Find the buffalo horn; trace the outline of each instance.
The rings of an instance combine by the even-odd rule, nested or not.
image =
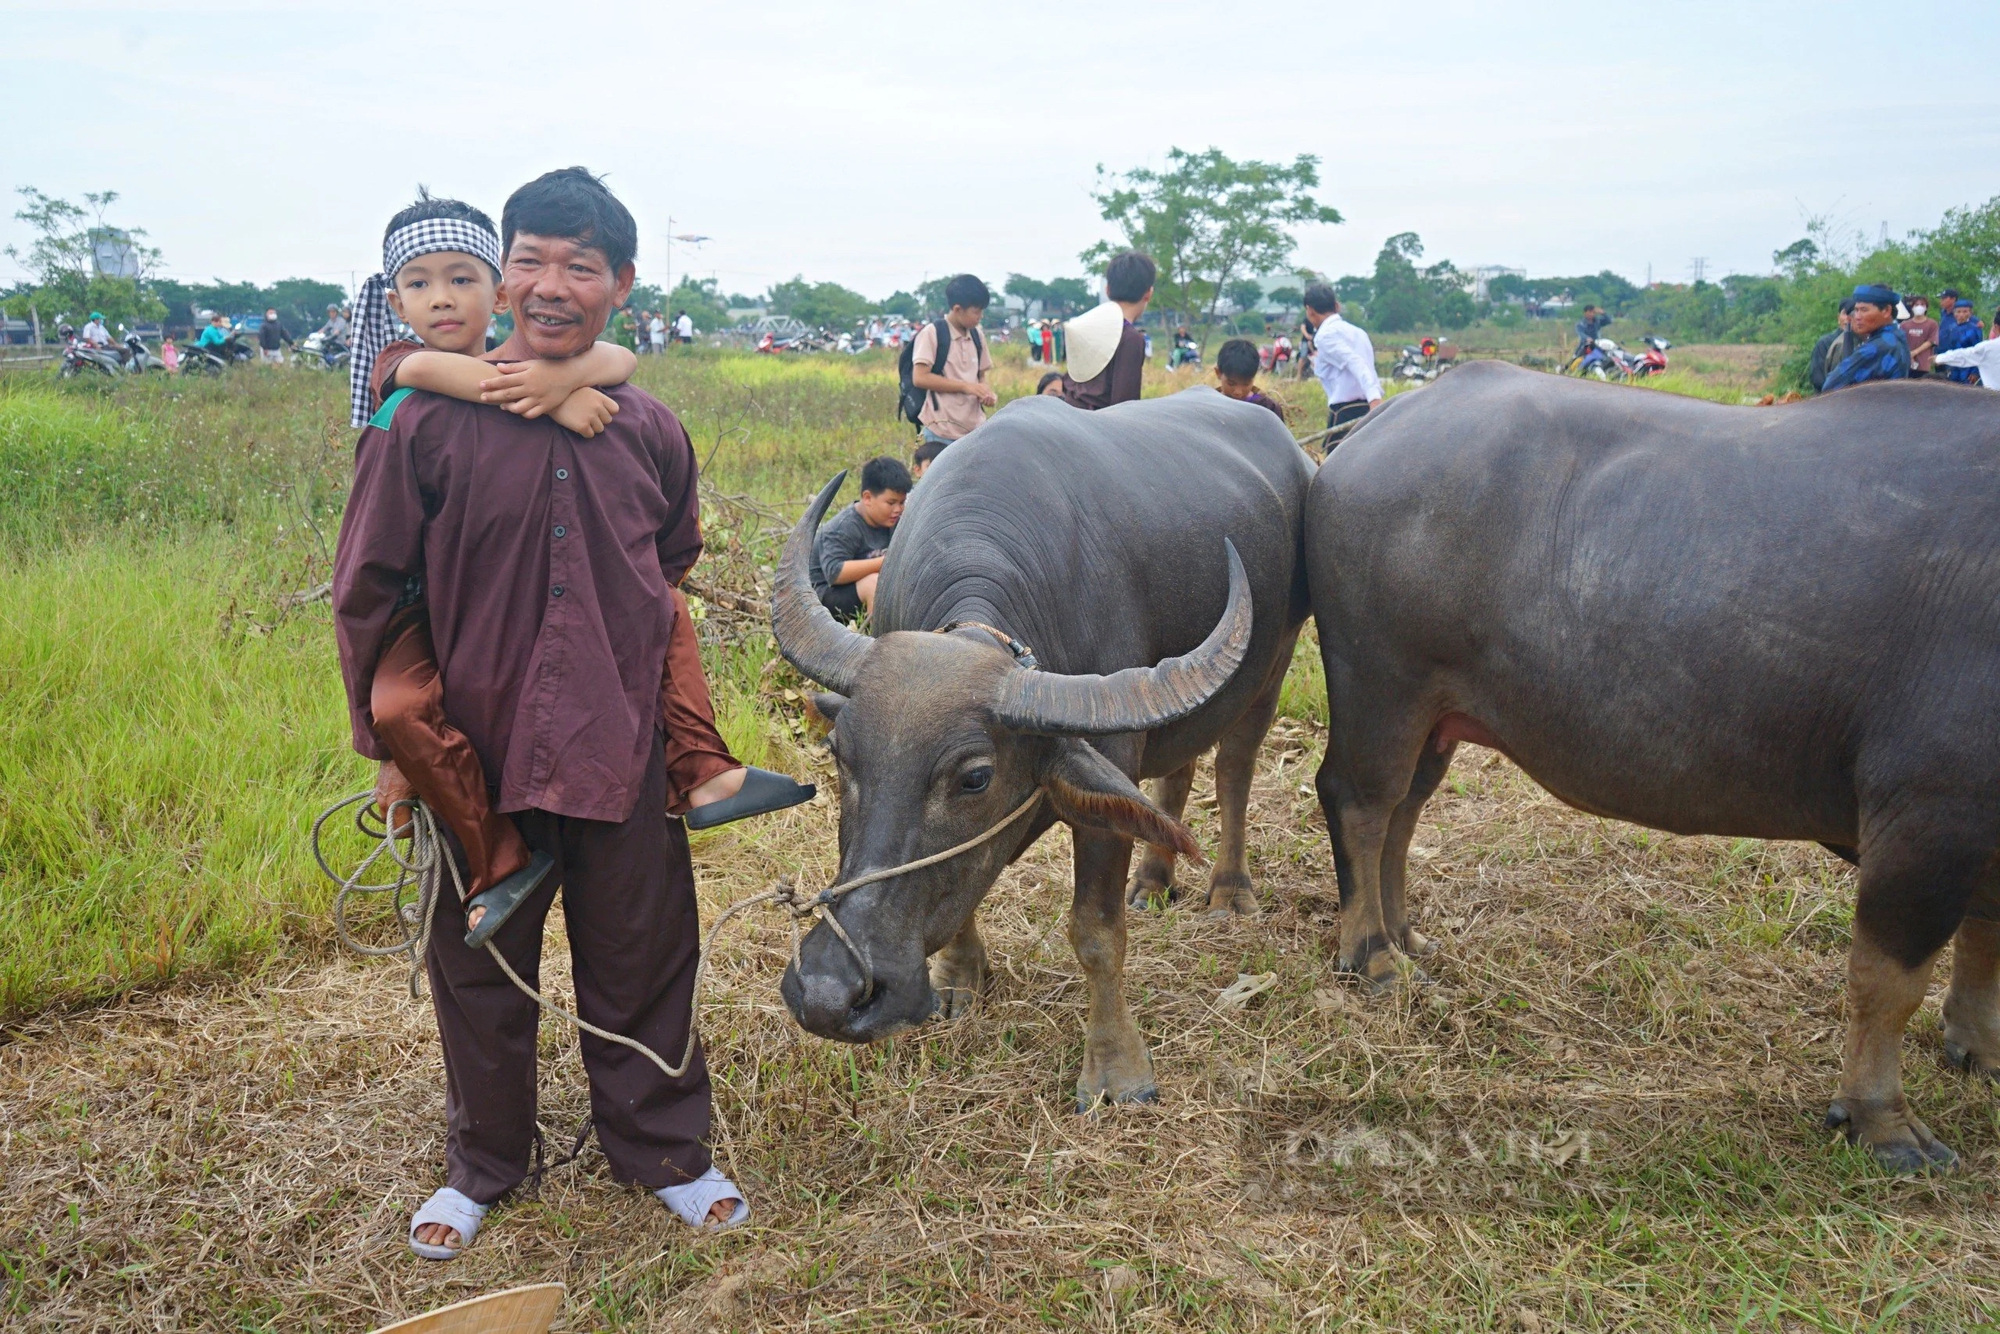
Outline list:
[[[1229,573],[1229,598],[1219,622],[1203,642],[1188,655],[1164,660],[1154,667],[1125,669],[1110,675],[1069,675],[1025,670],[1006,673],[994,711],[997,721],[1016,731],[1056,735],[1112,735],[1147,731],[1178,719],[1201,707],[1234,675],[1246,655],[1252,631],[1252,604],[1247,575],[1234,545],[1225,539]]]
[[[824,513],[848,475],[844,470],[825,486],[790,535],[779,563],[772,601],[773,634],[782,655],[806,677],[841,695],[852,694],[862,663],[873,646],[873,639],[855,632],[838,622],[821,603],[812,587],[809,571],[814,541]]]

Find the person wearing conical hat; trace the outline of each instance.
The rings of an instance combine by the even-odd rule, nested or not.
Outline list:
[[[1093,410],[1140,398],[1145,357],[1145,337],[1138,325],[1152,296],[1157,270],[1154,261],[1142,252],[1128,251],[1115,256],[1106,270],[1106,303],[1067,322],[1067,373],[1063,380],[1062,397],[1073,406]]]

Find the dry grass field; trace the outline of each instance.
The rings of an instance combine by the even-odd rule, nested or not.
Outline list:
[[[1492,753],[1467,747],[1415,839],[1411,902],[1441,951],[1390,997],[1370,1000],[1329,976],[1339,916],[1323,823],[1308,788],[1324,739],[1310,633],[1253,793],[1252,863],[1266,911],[1254,921],[1172,911],[1135,918],[1128,973],[1135,1013],[1153,1048],[1163,1097],[1156,1106],[1073,1113],[1085,993],[1064,937],[1069,839],[1056,830],[1004,876],[982,911],[997,976],[975,1013],[871,1049],[844,1048],[801,1034],[775,993],[789,938],[781,916],[756,917],[719,941],[703,1024],[718,1093],[718,1156],[754,1196],[752,1226],[696,1238],[641,1192],[614,1184],[594,1148],[495,1211],[475,1247],[449,1266],[413,1260],[403,1243],[409,1210],[440,1183],[444,1098],[430,1014],[403,991],[403,969],[335,955],[304,872],[266,888],[268,949],[77,987],[56,977],[0,1034],[0,1328],[30,1330],[357,1330],[498,1287],[555,1278],[570,1288],[558,1329],[978,1330],[1939,1329],[1990,1328],[2000,1307],[1999,1126],[1993,1092],[1942,1067],[1935,994],[1912,1026],[1905,1065],[1912,1102],[1965,1161],[1954,1177],[1895,1180],[1819,1128],[1838,1065],[1852,875],[1817,847],[1668,837],[1569,811]],[[731,402],[785,402],[780,377],[745,389],[726,359],[678,388],[698,441],[744,441],[716,484],[749,497],[702,576],[753,600],[769,575],[765,534],[826,467],[891,430],[855,419],[831,450],[766,449],[778,409],[732,418]],[[705,631],[729,726],[749,730],[769,760],[832,778],[753,620],[711,600]],[[825,801],[696,842],[705,919],[786,873],[820,884],[833,868],[834,809]],[[563,1156],[586,1108],[572,1032],[543,1025],[542,1121],[552,1160]],[[1216,838],[1211,776],[1204,767],[1189,820],[1206,847]],[[24,894],[11,827],[0,817],[0,896]],[[1276,974],[1272,986],[1239,1010],[1218,997],[1241,974]],[[325,800],[354,788],[361,766],[320,756]],[[544,977],[568,990],[559,927]],[[302,859],[295,825],[271,830],[272,845]],[[300,732],[337,746],[337,726]]]

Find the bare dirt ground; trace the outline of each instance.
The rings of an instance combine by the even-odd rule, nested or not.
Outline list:
[[[983,911],[998,978],[977,1014],[873,1049],[843,1049],[800,1034],[775,995],[787,931],[771,917],[722,942],[704,1026],[719,1092],[718,1157],[753,1193],[754,1226],[697,1239],[643,1193],[613,1183],[593,1150],[492,1215],[475,1248],[449,1266],[415,1261],[403,1246],[408,1211],[441,1181],[442,1090],[428,1007],[408,1000],[401,968],[319,956],[289,972],[33,1022],[0,1047],[0,1327],[25,1330],[360,1329],[496,1287],[555,1278],[571,1291],[559,1328],[1328,1329],[1353,1320],[1378,1328],[1966,1327],[1990,1321],[2000,1294],[1994,1094],[1940,1067],[1935,989],[1905,1055],[1911,1099],[1966,1163],[1951,1179],[1889,1180],[1818,1127],[1837,1072],[1850,876],[1817,848],[1661,836],[1567,811],[1492,753],[1466,749],[1416,839],[1412,903],[1443,946],[1422,983],[1371,1001],[1329,979],[1338,912],[1322,824],[1306,788],[1321,740],[1302,724],[1281,721],[1255,790],[1253,862],[1267,909],[1261,920],[1216,922],[1189,910],[1141,916],[1132,930],[1130,993],[1157,1060],[1161,1103],[1079,1118],[1071,1108],[1085,994],[1063,936],[1068,837],[1056,831],[1002,880]],[[706,841],[697,852],[708,916],[783,871],[831,869],[832,807],[823,805]],[[571,1032],[543,1026],[545,1124],[552,1152],[565,1146],[586,1105]],[[1240,1011],[1217,1004],[1238,973],[1273,972],[1276,984]],[[1204,771],[1192,823],[1212,847],[1212,786]]]

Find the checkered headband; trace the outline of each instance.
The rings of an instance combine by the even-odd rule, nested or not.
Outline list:
[[[387,302],[387,294],[400,268],[414,258],[432,252],[455,251],[475,256],[500,271],[502,263],[498,239],[489,229],[463,219],[439,217],[419,220],[390,234],[384,242],[382,271],[368,277],[357,296],[352,324],[350,376],[351,426],[364,426],[372,414],[371,378],[378,355],[393,339],[397,322]]]

